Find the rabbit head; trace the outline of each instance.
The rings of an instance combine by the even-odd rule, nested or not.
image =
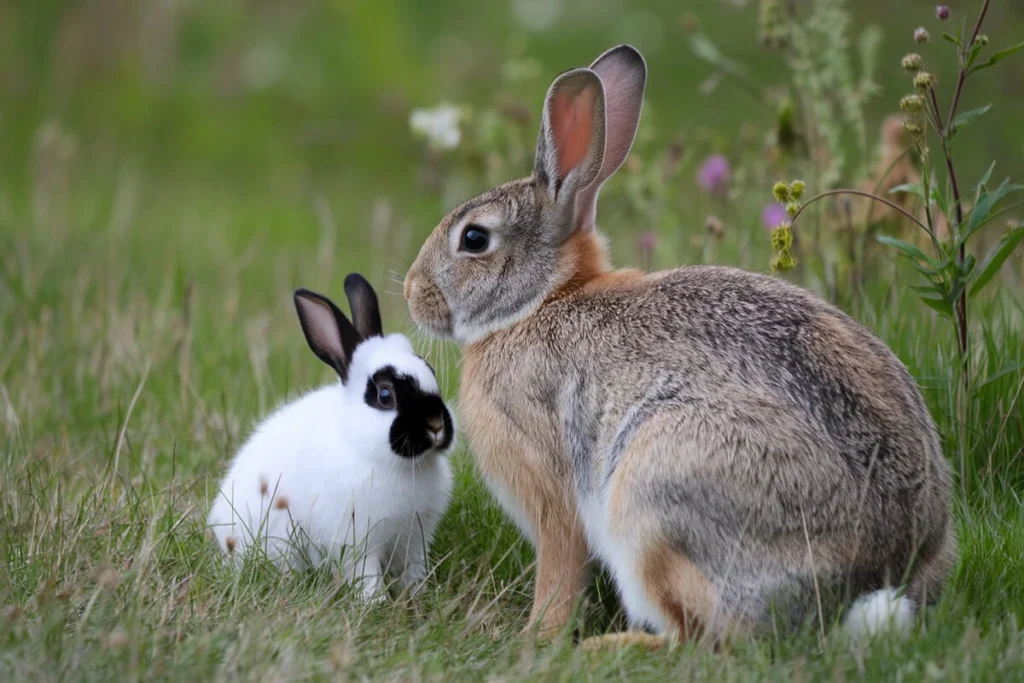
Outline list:
[[[352,323],[329,298],[301,288],[294,293],[294,301],[303,332],[312,351],[338,374],[347,414],[344,418],[346,427],[355,431],[354,438],[382,446],[376,451],[411,459],[430,453],[447,453],[453,444],[454,432],[452,417],[442,399],[433,370],[414,350],[406,337],[400,334],[383,335],[377,296],[370,284],[359,274],[350,274],[345,281],[345,289],[352,313]]]
[[[550,86],[545,101],[532,176],[508,183],[462,204],[447,215],[425,243],[405,280],[405,296],[415,323],[433,334],[468,344],[493,331],[508,327],[537,309],[544,301],[578,277],[581,271],[607,270],[602,244],[594,238],[597,196],[603,183],[622,165],[633,143],[641,111],[647,68],[639,51],[624,44],[605,52],[589,67],[570,70],[559,75]]]

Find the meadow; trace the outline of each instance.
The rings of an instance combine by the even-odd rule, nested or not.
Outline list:
[[[875,238],[889,234],[926,250],[931,243],[898,214],[873,216],[862,197],[811,202],[791,227],[792,246],[772,240],[786,210],[771,196],[775,181],[805,180],[805,197],[846,186],[875,189],[924,221],[917,197],[887,194],[894,169],[921,180],[920,140],[882,123],[915,87],[899,62],[906,53],[921,52],[947,109],[956,79],[956,54],[941,33],[969,29],[983,2],[957,3],[947,24],[936,18],[935,4],[813,0],[785,2],[643,3],[520,0],[504,3],[319,0],[216,3],[28,0],[0,5],[0,664],[0,680],[902,680],[1024,681],[1024,246],[1011,244],[987,287],[970,297],[964,363],[954,311],[923,290],[920,264]],[[640,135],[627,165],[604,192],[598,220],[618,264],[654,269],[717,262],[767,272],[784,247],[796,267],[778,273],[834,301],[890,345],[921,385],[955,471],[961,556],[945,593],[912,636],[853,646],[838,633],[815,630],[732,644],[717,654],[689,645],[652,654],[637,649],[585,654],[568,631],[549,643],[520,636],[532,598],[533,552],[484,489],[464,448],[454,455],[457,489],[432,551],[432,575],[425,593],[371,606],[360,604],[325,571],[285,575],[257,560],[238,573],[223,566],[204,522],[219,477],[257,419],[280,402],[332,378],[308,350],[292,310],[291,292],[301,285],[341,299],[341,281],[352,270],[365,274],[381,293],[385,329],[406,331],[437,369],[446,397],[455,401],[459,351],[414,332],[401,296],[401,280],[425,236],[452,205],[498,182],[529,173],[543,92],[555,74],[628,40],[646,53],[651,74]],[[963,192],[973,207],[1006,176],[1024,180],[1024,51],[970,77],[962,109],[995,106],[951,147],[965,188],[973,189],[994,159],[997,169],[980,194]],[[986,255],[1017,229],[1024,213],[1008,195],[965,248],[983,270]],[[624,626],[610,583],[600,576],[573,626],[590,636]],[[1024,9],[994,1],[984,28],[993,52],[1024,39]],[[409,122],[416,109],[435,117],[445,101],[457,105],[458,144],[450,145]],[[930,157],[939,190],[929,205],[953,213],[939,146],[932,136]],[[928,44],[913,42],[918,25],[931,31]]]

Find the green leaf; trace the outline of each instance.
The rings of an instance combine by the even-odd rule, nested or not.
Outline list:
[[[973,233],[983,226],[991,219],[994,207],[1007,195],[1024,189],[1024,185],[1016,184],[1010,184],[1008,177],[996,190],[985,192],[979,196],[978,202],[971,211],[966,225],[958,242],[958,246],[964,244]]]
[[[990,103],[982,107],[964,112],[956,116],[949,128],[948,139],[953,140],[959,133],[962,129],[991,110],[992,104]]]
[[[951,43],[955,45],[959,48],[961,44],[959,37],[953,35],[946,32],[942,33],[942,38]]]
[[[876,238],[878,242],[899,250],[902,254],[916,262],[923,262],[934,268],[935,264],[921,249],[914,245],[899,239],[884,235],[878,235]]]
[[[977,271],[977,275],[973,278],[973,282],[970,291],[971,297],[981,291],[998,272],[1007,259],[1024,237],[1024,226],[1018,226],[1005,233],[1000,241],[991,251]]]
[[[1013,374],[1024,369],[1024,361],[1012,363],[1002,368],[993,374],[987,377],[981,384],[976,387],[975,392],[979,391],[990,384],[1008,375]]]
[[[899,185],[889,190],[889,194],[910,194],[924,199],[924,192],[922,183],[918,182],[916,183],[910,183]]]
[[[986,188],[990,180],[996,164],[996,161],[993,161],[982,178],[977,184],[975,188],[975,193],[980,195],[981,191]]]
[[[968,73],[972,74],[976,72],[995,65],[1000,61],[1020,50],[1024,49],[1024,41],[1005,49],[996,52],[986,61],[971,68]]]
[[[945,296],[936,293],[923,291],[918,293],[920,298],[923,303],[939,313],[948,317],[953,317],[953,309],[952,305]]]

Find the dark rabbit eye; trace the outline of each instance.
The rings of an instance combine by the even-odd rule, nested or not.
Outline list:
[[[461,248],[464,251],[476,254],[482,253],[487,250],[490,242],[489,236],[486,230],[474,225],[470,225],[463,234]]]
[[[390,385],[382,384],[378,387],[377,397],[379,406],[386,409],[391,409],[395,407],[395,398],[393,389]]]

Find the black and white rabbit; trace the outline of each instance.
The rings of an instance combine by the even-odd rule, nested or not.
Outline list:
[[[300,288],[293,297],[301,326],[312,351],[337,372],[339,379],[282,406],[260,423],[235,457],[222,482],[208,519],[221,549],[236,559],[257,541],[271,560],[285,567],[316,566],[337,558],[347,579],[361,583],[364,596],[378,595],[387,574],[397,577],[402,587],[418,588],[427,573],[427,553],[438,522],[451,498],[452,476],[446,456],[454,444],[454,427],[431,367],[415,353],[407,337],[397,334],[383,335],[376,293],[365,279],[353,273],[344,280],[354,324],[326,297]]]

